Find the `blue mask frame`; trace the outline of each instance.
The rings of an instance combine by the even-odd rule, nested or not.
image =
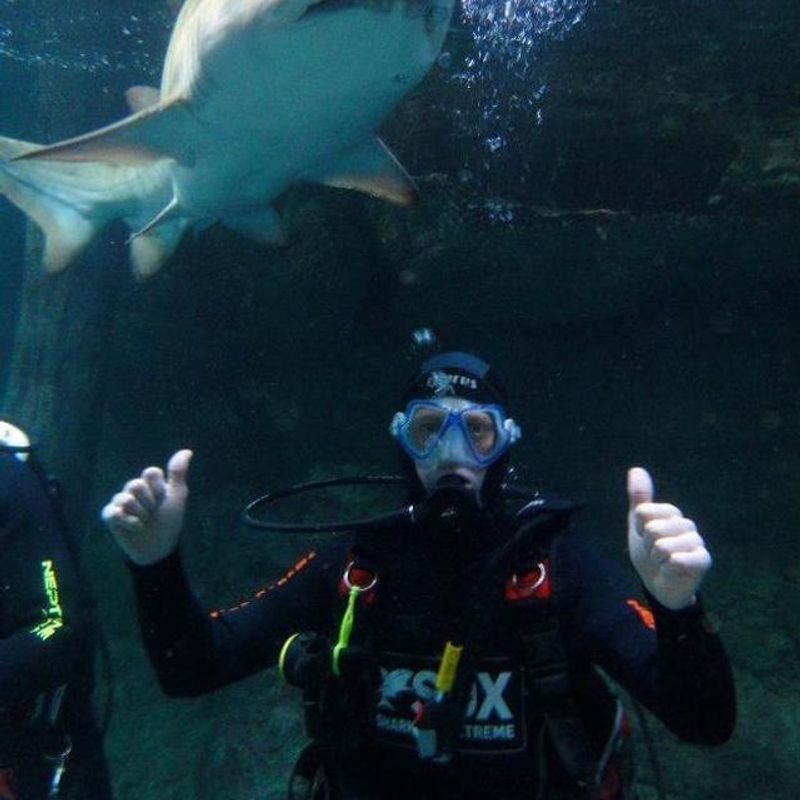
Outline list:
[[[407,405],[405,412],[395,413],[390,426],[390,432],[407,455],[414,461],[425,461],[433,456],[451,429],[456,428],[466,444],[474,465],[483,468],[495,462],[514,443],[521,437],[521,430],[514,420],[505,416],[504,410],[497,404],[470,404],[460,409],[451,409],[441,402],[434,400],[413,400]],[[439,413],[444,412],[443,421],[424,448],[416,447],[410,436],[411,421],[418,409],[430,408]],[[489,452],[482,453],[477,448],[464,418],[466,413],[479,412],[487,414],[493,419],[495,427],[495,444]]]

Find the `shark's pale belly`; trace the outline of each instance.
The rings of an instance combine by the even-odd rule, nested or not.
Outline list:
[[[176,165],[175,178],[182,206],[189,215],[206,216],[247,206],[268,204],[292,182],[371,136],[383,119],[424,76],[438,52],[440,43],[430,39],[425,17],[407,15],[399,4],[390,14],[355,8],[335,13],[319,13],[307,21],[283,28],[259,27],[210,55],[199,84],[194,112],[200,127],[190,165]],[[208,85],[229,87],[224,93],[204,88]],[[449,14],[450,5],[436,6],[439,14]]]

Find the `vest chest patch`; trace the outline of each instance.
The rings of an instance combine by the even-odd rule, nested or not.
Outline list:
[[[488,658],[480,659],[471,691],[457,749],[461,753],[493,754],[518,752],[525,749],[527,742],[524,708],[524,682],[521,667],[509,658]],[[425,701],[434,697],[438,658],[398,653],[384,653],[380,655],[381,680],[380,698],[377,706],[375,724],[378,740],[392,747],[416,748],[409,705],[415,700]]]

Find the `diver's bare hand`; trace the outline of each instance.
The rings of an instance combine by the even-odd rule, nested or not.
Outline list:
[[[101,518],[129,559],[140,566],[152,564],[168,556],[177,546],[182,527],[188,494],[187,475],[192,454],[191,450],[180,450],[173,454],[168,463],[166,473],[159,467],[147,467],[139,477],[126,482],[121,492],[115,494],[101,512]]]
[[[628,532],[629,553],[633,564],[648,591],[665,607],[675,610],[687,607],[695,601],[696,593],[713,561],[692,519],[685,518],[680,510],[672,504],[653,502],[653,482],[648,472],[639,466],[628,470],[627,487],[629,501]]]

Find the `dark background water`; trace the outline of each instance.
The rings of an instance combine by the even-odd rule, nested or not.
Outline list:
[[[519,64],[491,40],[473,44],[476,17],[456,24],[440,65],[388,121],[382,134],[420,184],[424,204],[410,213],[365,198],[311,187],[292,190],[280,203],[290,240],[286,249],[265,250],[217,228],[184,242],[174,260],[152,281],[139,285],[126,276],[114,312],[93,510],[127,478],[184,445],[196,449],[185,550],[194,583],[204,603],[228,603],[277,575],[303,542],[277,542],[235,529],[241,505],[268,487],[325,475],[393,469],[394,453],[386,429],[414,360],[409,346],[411,330],[430,325],[445,346],[476,349],[503,372],[524,435],[514,456],[525,482],[587,499],[586,532],[624,560],[625,468],[638,462],[652,469],[658,493],[696,519],[717,562],[706,586],[707,604],[730,648],[740,688],[741,720],[733,742],[714,752],[687,747],[656,728],[671,797],[684,800],[748,794],[766,800],[800,797],[800,707],[798,685],[800,419],[798,361],[799,8],[797,2],[641,2],[588,3],[571,5],[564,24],[536,37]],[[117,707],[108,747],[121,798],[191,797],[238,800],[281,795],[289,757],[285,741],[299,741],[293,699],[267,675],[195,702],[162,699],[141,654],[124,570],[112,545],[96,524],[84,543],[116,663]],[[37,67],[36,16],[47,4],[0,5],[0,22],[15,29],[14,56],[1,59],[0,118],[4,135],[55,140],[121,116],[123,88],[154,78],[167,24],[160,5],[139,3],[139,36],[120,34],[133,6],[118,2],[102,17],[73,16],[69,35],[41,47],[55,56]],[[58,130],[41,131],[23,99],[38,70],[63,72],[63,82],[98,94],[92,120],[64,119]],[[0,207],[0,381],[9,351],[22,272],[23,223],[15,209]],[[480,47],[489,49],[483,68],[468,66]],[[95,38],[97,19],[105,19],[103,49]],[[643,798],[653,797],[645,763]]]

